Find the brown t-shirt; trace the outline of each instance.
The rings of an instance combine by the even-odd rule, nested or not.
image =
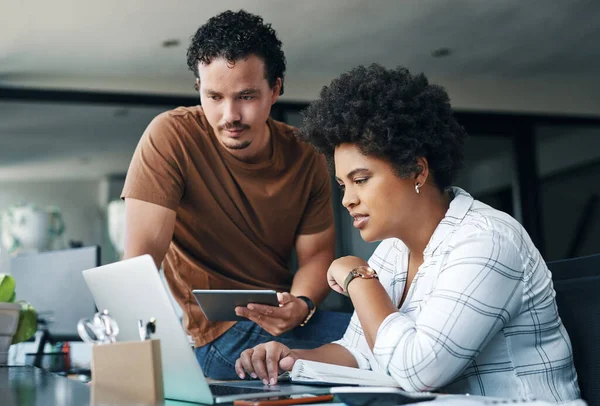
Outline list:
[[[232,322],[210,322],[205,318],[192,294],[192,289],[271,289],[289,292],[293,278],[288,262],[297,235],[321,232],[333,224],[329,176],[324,157],[294,137],[294,127],[269,119],[268,124],[271,132],[272,156],[269,160],[254,164],[245,163],[235,158],[219,143],[200,106],[179,108],[160,114],[150,123],[138,144],[129,168],[122,196],[149,202],[175,210],[177,214],[174,234],[163,264],[165,275],[173,295],[183,310],[185,325],[198,347],[211,342],[236,323]]]

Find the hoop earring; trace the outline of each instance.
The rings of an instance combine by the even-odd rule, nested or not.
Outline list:
[[[420,189],[419,189],[421,185],[419,184],[421,183],[416,183],[415,186],[415,191],[418,195],[420,193]]]

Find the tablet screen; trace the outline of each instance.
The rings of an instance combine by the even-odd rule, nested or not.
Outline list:
[[[201,309],[209,321],[234,321],[247,320],[246,318],[235,315],[235,307],[240,306],[245,306],[250,303],[279,306],[276,291],[272,290],[200,290],[196,289],[193,293]]]

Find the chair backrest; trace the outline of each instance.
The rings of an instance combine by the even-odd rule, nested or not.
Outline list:
[[[574,363],[577,371],[582,397],[591,406],[600,405],[600,255],[589,256],[548,264],[549,269],[553,272],[554,284],[559,314],[571,340],[573,349]],[[566,278],[569,274],[573,278]]]
[[[584,277],[600,276],[600,254],[596,254],[587,256],[550,262],[547,264],[552,274],[552,279],[555,281],[572,279]]]

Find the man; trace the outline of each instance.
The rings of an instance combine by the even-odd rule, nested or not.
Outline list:
[[[326,272],[333,259],[334,235],[329,176],[323,157],[294,137],[294,128],[268,118],[271,107],[283,92],[285,58],[274,30],[259,17],[243,11],[227,11],[211,19],[197,31],[188,50],[188,65],[195,75],[202,106],[175,109],[162,114],[153,120],[142,137],[132,159],[122,195],[126,203],[126,229],[125,258],[150,253],[158,266],[164,261],[165,275],[171,290],[184,312],[185,326],[195,341],[197,358],[205,374],[216,379],[233,379],[235,361],[243,350],[273,339],[301,348],[313,348],[341,337],[349,321],[350,314],[317,311],[311,319],[314,307],[328,294]],[[250,320],[242,322],[210,322],[204,317],[192,294],[192,289],[273,289],[278,291],[280,307],[253,305],[236,308],[237,314]],[[293,247],[297,253],[299,268],[294,276],[287,267]]]

